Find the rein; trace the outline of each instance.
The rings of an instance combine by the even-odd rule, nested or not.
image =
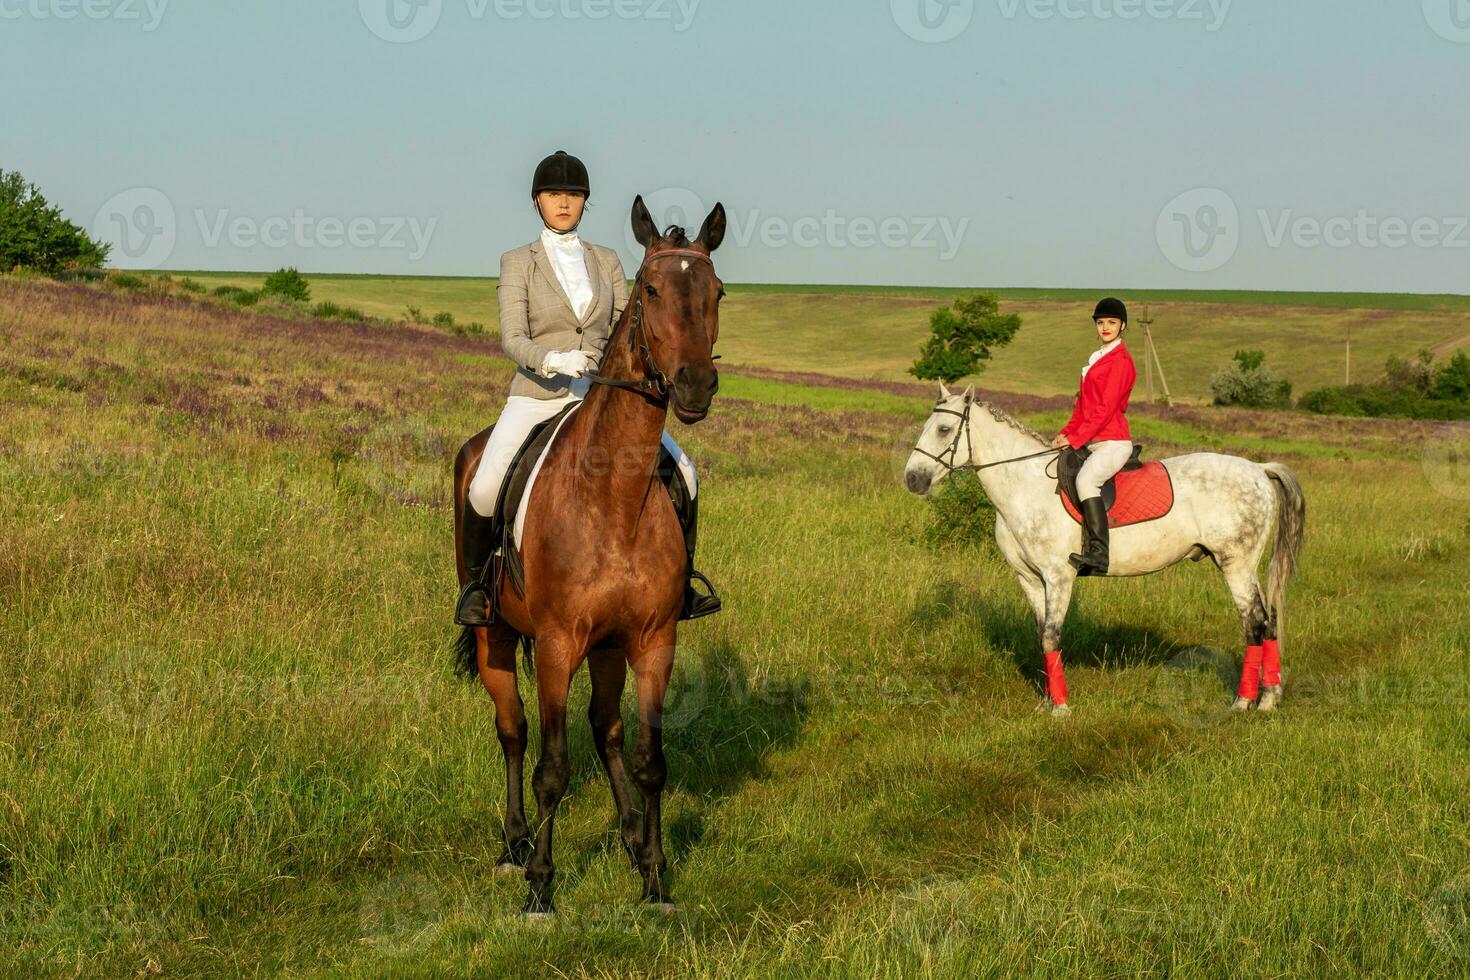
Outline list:
[[[976,472],[998,466],[1040,458],[1061,452],[1061,448],[1051,448],[1032,454],[980,464],[970,463],[958,466],[954,463],[961,437],[963,434],[971,460],[975,459],[971,434],[970,415],[974,402],[968,402],[963,412],[941,407],[935,408],[935,414],[947,414],[955,416],[961,420],[952,442],[945,451],[937,455],[916,447],[914,451],[920,455],[935,461],[949,472],[966,471]]]
[[[584,375],[590,382],[610,387],[636,391],[660,402],[667,402],[672,383],[657,361],[644,335],[645,331],[657,339],[650,328],[645,327],[643,301],[643,285],[644,273],[650,263],[655,259],[680,255],[712,263],[712,258],[704,252],[683,248],[670,248],[647,254],[633,282],[633,306],[630,316],[629,347],[640,352],[644,361],[645,377],[636,381],[608,378],[590,372]]]

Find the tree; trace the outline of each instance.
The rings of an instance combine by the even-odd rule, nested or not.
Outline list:
[[[281,269],[268,276],[262,288],[263,293],[303,302],[310,301],[310,288],[308,282],[295,267]]]
[[[7,272],[17,267],[28,267],[50,276],[71,268],[101,266],[106,260],[111,246],[96,242],[81,228],[63,217],[60,209],[51,207],[34,184],[28,184],[20,173],[0,171],[0,272]]]
[[[1000,315],[997,295],[990,293],[981,293],[969,298],[957,299],[952,307],[941,307],[933,312],[930,318],[931,335],[921,349],[919,358],[908,371],[919,379],[952,382],[979,372],[992,355],[992,348],[1008,345],[1022,324],[1018,314]]]
[[[1434,377],[1433,398],[1465,402],[1470,400],[1470,358],[1463,349],[1455,353],[1453,357],[1436,371]]]

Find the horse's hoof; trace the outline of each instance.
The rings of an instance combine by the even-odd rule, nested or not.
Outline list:
[[[520,919],[528,925],[537,925],[548,924],[554,922],[556,918],[556,914],[554,910],[542,911],[522,910]]]
[[[649,909],[667,916],[671,916],[677,913],[678,907],[674,902],[666,900],[661,901],[655,900],[649,900],[646,904]]]
[[[1263,688],[1257,708],[1258,712],[1273,712],[1280,705],[1283,695],[1283,690],[1281,685]]]
[[[1253,702],[1243,697],[1238,696],[1231,705],[1231,710],[1237,712],[1245,712],[1250,710],[1253,706]]]
[[[498,863],[494,866],[493,873],[495,876],[504,878],[517,877],[523,877],[525,873],[525,867],[512,861],[503,861]]]
[[[1059,719],[1069,718],[1073,712],[1068,705],[1064,704],[1052,706],[1050,713],[1052,718]]]

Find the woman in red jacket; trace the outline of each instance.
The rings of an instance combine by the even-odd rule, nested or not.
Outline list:
[[[1133,444],[1126,416],[1130,394],[1136,379],[1136,367],[1121,337],[1129,322],[1126,307],[1119,299],[1105,298],[1097,305],[1093,319],[1102,346],[1092,354],[1083,374],[1072,417],[1052,443],[1053,447],[1087,448],[1091,452],[1077,474],[1076,485],[1079,506],[1084,519],[1086,538],[1084,552],[1069,556],[1079,575],[1107,574],[1109,562],[1109,535],[1107,511],[1101,496],[1102,488],[1131,458]]]

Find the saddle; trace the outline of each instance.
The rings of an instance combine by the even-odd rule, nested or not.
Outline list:
[[[1121,527],[1162,518],[1172,509],[1174,497],[1172,483],[1167,468],[1157,461],[1145,463],[1139,459],[1144,446],[1135,444],[1130,458],[1118,475],[1108,481],[1102,489],[1102,498],[1109,515],[1109,527]],[[1076,476],[1091,452],[1085,447],[1079,450],[1066,449],[1059,455],[1057,492],[1066,511],[1080,525],[1083,521],[1077,501]]]
[[[515,526],[528,489],[542,457],[566,416],[581,403],[575,401],[549,419],[534,426],[512,460],[498,496],[493,516],[500,542],[495,587],[489,591],[492,602],[492,621],[500,577],[507,576],[518,595],[525,595],[524,567],[515,539]],[[656,474],[668,489],[681,525],[687,536],[693,516],[689,491],[678,471],[676,461],[661,444]]]

